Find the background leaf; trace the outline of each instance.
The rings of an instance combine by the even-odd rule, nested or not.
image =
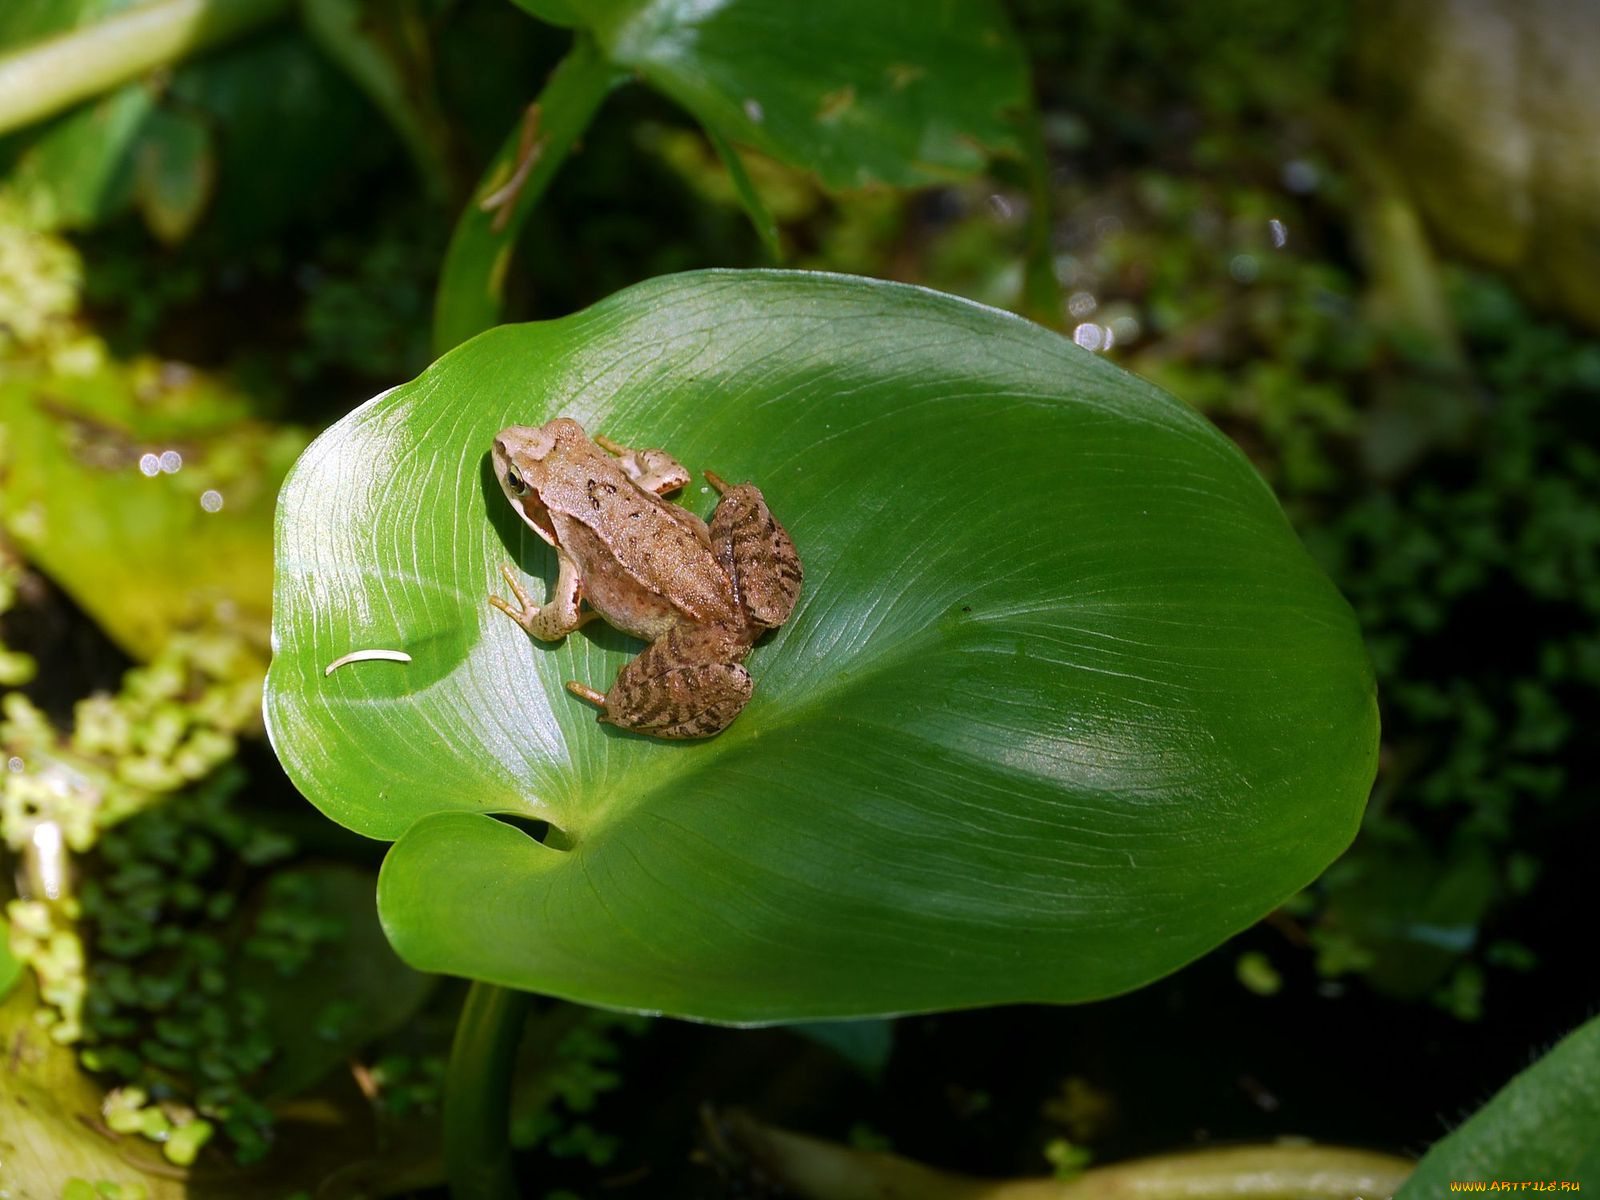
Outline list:
[[[0,138],[1,193],[18,205],[30,226],[46,229],[91,229],[112,221],[137,203],[155,235],[169,242],[188,235],[215,204],[215,225],[226,245],[242,245],[304,218],[325,214],[389,148],[378,112],[329,59],[295,30],[270,30],[139,80],[117,87],[54,118]],[[390,94],[399,85],[382,73],[369,45],[346,46],[340,61],[376,96],[415,155],[423,155],[417,139],[432,134],[423,100]],[[0,18],[0,53],[18,48],[10,38],[45,22],[25,12]],[[51,31],[68,27],[73,10],[64,5],[51,10]],[[79,0],[86,23],[109,5]],[[337,35],[326,16],[315,28],[326,39]],[[412,102],[405,121],[393,111],[404,101]]]
[[[1352,838],[1374,770],[1377,721],[1371,676],[1351,612],[1301,548],[1269,491],[1231,442],[1178,402],[1036,325],[933,292],[852,278],[778,272],[712,272],[656,279],[564,320],[493,330],[336,424],[303,455],[280,496],[268,729],[291,778],[328,816],[372,837],[399,838],[380,875],[380,911],[391,940],[411,964],[613,1006],[740,1022],[852,1016],[1024,1000],[1081,1001],[1137,986],[1204,952],[1314,877]],[[639,645],[598,624],[556,646],[537,645],[485,602],[508,558],[544,586],[554,559],[514,518],[484,464],[496,429],[561,413],[623,441],[665,446],[691,466],[758,481],[801,550],[808,582],[795,616],[751,657],[756,697],[729,731],[703,744],[669,744],[606,730],[560,687],[571,677],[605,686]],[[334,657],[372,646],[407,650],[411,664],[360,663],[323,676]],[[490,812],[552,824],[548,846]],[[704,512],[711,497],[694,485],[685,499]]]
[[[564,0],[513,0],[516,6],[543,21],[562,27],[574,27],[580,23],[578,17]]]
[[[14,195],[32,225],[41,228],[91,228],[125,210],[133,196],[138,149],[144,126],[154,107],[154,96],[144,84],[128,84],[72,111],[43,127],[37,138],[22,151],[5,182],[5,192]]]
[[[216,227],[226,244],[249,244],[295,221],[314,221],[347,198],[353,182],[389,151],[384,124],[368,101],[333,63],[292,30],[272,30],[220,51],[183,64],[172,77],[171,100],[203,114],[215,131],[217,150]]]
[[[169,245],[182,241],[199,221],[215,187],[215,157],[208,126],[191,113],[157,110],[146,123],[138,153],[136,198],[147,225],[156,236]]]
[[[877,182],[913,186],[983,169],[988,151],[1018,147],[1016,121],[1029,105],[1026,59],[1000,5],[984,0],[963,0],[931,6],[912,0],[822,0],[800,5],[778,0],[733,0],[709,4],[688,0],[567,0],[613,62],[629,68],[688,109],[708,130],[818,172],[831,187],[855,187]]]
[[[708,128],[707,137],[725,167],[735,193],[772,260],[779,263],[782,258],[780,235],[776,220],[745,168],[738,152],[721,136]]]
[[[497,322],[511,252],[522,223],[611,88],[631,73],[678,102],[699,120],[730,174],[736,195],[774,262],[781,258],[778,227],[730,142],[752,146],[785,163],[815,171],[828,186],[919,185],[976,173],[994,152],[1017,151],[1031,102],[1026,59],[1001,7],[989,0],[960,0],[930,8],[910,0],[792,4],[787,0],[723,0],[710,4],[682,0],[517,0],[519,7],[547,21],[580,29],[571,53],[551,77],[530,113],[506,139],[456,226],[438,287],[433,346],[439,355]]]
[[[129,6],[129,0],[9,0],[0,10],[0,46],[10,46],[28,43],[87,24]]]
[[[0,529],[130,653],[142,659],[153,655],[173,630],[218,619],[247,634],[265,632],[272,571],[265,544],[277,485],[306,440],[292,427],[270,427],[250,416],[246,398],[193,369],[145,360],[127,366],[93,362],[99,352],[91,348],[83,370],[56,374],[35,365],[9,364],[0,370],[0,411],[5,415],[5,469],[0,475]]]
[[[1515,1077],[1457,1130],[1434,1145],[1399,1192],[1396,1200],[1416,1200],[1448,1193],[1450,1181],[1526,1180],[1593,1183],[1600,1178],[1600,1018],[1593,1018],[1569,1035],[1530,1067]]]

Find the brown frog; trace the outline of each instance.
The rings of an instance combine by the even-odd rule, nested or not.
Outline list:
[[[651,644],[622,669],[605,694],[572,680],[566,685],[574,694],[601,706],[600,721],[663,738],[702,738],[722,731],[746,704],[754,686],[742,662],[759,636],[787,620],[801,589],[802,567],[792,542],[752,483],[730,486],[708,470],[704,476],[721,495],[709,525],[686,509],[661,497],[687,485],[690,475],[676,459],[659,449],[632,450],[600,435],[592,441],[576,421],[560,417],[539,427],[511,426],[496,434],[491,452],[494,470],[507,498],[529,527],[556,550],[559,573],[545,605],[534,604],[508,564],[501,568],[518,602],[491,595],[490,602],[537,638],[554,642],[597,616]]]

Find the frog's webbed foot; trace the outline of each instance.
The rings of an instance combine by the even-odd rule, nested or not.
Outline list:
[[[571,561],[562,554],[558,576],[549,601],[544,606],[536,605],[508,563],[501,563],[500,571],[516,597],[516,604],[492,593],[488,598],[490,605],[507,614],[528,633],[545,641],[557,641],[595,617],[595,612],[580,612],[581,589],[576,570]]]
[[[679,490],[688,484],[691,476],[676,458],[659,448],[634,449],[618,443],[602,434],[595,434],[594,442],[617,457],[624,472],[642,489],[661,495]]]
[[[796,604],[803,580],[802,564],[788,533],[772,514],[758,488],[748,483],[732,486],[708,470],[705,478],[722,494],[710,524],[712,547],[734,585],[739,602],[753,624],[763,628],[775,628],[786,620]]]
[[[749,649],[748,641],[719,629],[688,629],[665,633],[621,669],[609,692],[602,694],[574,680],[566,684],[570,692],[601,707],[600,721],[660,738],[681,739],[708,737],[721,731],[738,715],[750,697],[754,686],[741,661]]]

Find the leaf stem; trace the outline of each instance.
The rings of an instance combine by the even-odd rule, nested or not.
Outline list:
[[[518,1194],[514,1178],[509,1131],[510,1096],[517,1050],[531,1001],[530,994],[474,980],[461,1010],[446,1076],[443,1121],[446,1172],[454,1200],[515,1200]]]
[[[66,32],[0,56],[0,134],[20,128],[210,46],[238,36],[288,13],[292,0],[152,0],[81,28]]]
[[[496,323],[500,315],[505,275],[521,226],[610,91],[627,77],[603,57],[588,37],[580,34],[550,77],[538,98],[529,106],[488,167],[455,228],[443,266],[435,304],[433,347],[436,357]]]
[[[1031,106],[1023,121],[1022,136],[1030,199],[1027,245],[1024,262],[1023,311],[1029,318],[1050,328],[1060,330],[1063,326],[1064,313],[1062,289],[1056,273],[1052,242],[1053,227],[1052,194],[1048,156],[1037,106]]]
[[[708,124],[704,129],[705,135],[723,162],[740,202],[773,262],[782,264],[782,250],[777,222],[745,168],[739,155],[732,145]]]
[[[349,77],[385,115],[411,157],[430,199],[442,205],[450,192],[450,129],[438,106],[429,59],[416,49],[423,36],[406,37],[407,25],[418,16],[413,8],[396,17],[388,37],[374,29],[371,8],[360,0],[301,0],[300,9],[306,28],[323,52],[343,69]]]

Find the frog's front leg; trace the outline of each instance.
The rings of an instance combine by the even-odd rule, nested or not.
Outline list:
[[[594,436],[595,443],[617,457],[624,472],[642,489],[661,495],[679,490],[688,484],[690,477],[687,471],[677,459],[659,448],[633,449],[600,434]]]
[[[558,548],[558,576],[548,601],[543,606],[535,605],[509,564],[501,564],[501,571],[516,597],[516,605],[497,595],[490,595],[489,603],[509,616],[530,634],[544,641],[557,641],[595,616],[592,612],[580,612],[581,582],[576,565],[570,557]]]
[[[705,477],[721,495],[710,525],[711,546],[732,582],[739,604],[754,625],[768,629],[781,625],[793,610],[803,582],[803,567],[790,537],[771,512],[760,490],[751,483],[730,485],[709,470]]]
[[[599,721],[669,740],[714,736],[732,722],[748,701],[754,686],[741,662],[749,648],[748,640],[719,629],[677,629],[664,634],[622,668],[608,693],[603,694],[574,680],[566,684],[570,692],[601,707]]]

